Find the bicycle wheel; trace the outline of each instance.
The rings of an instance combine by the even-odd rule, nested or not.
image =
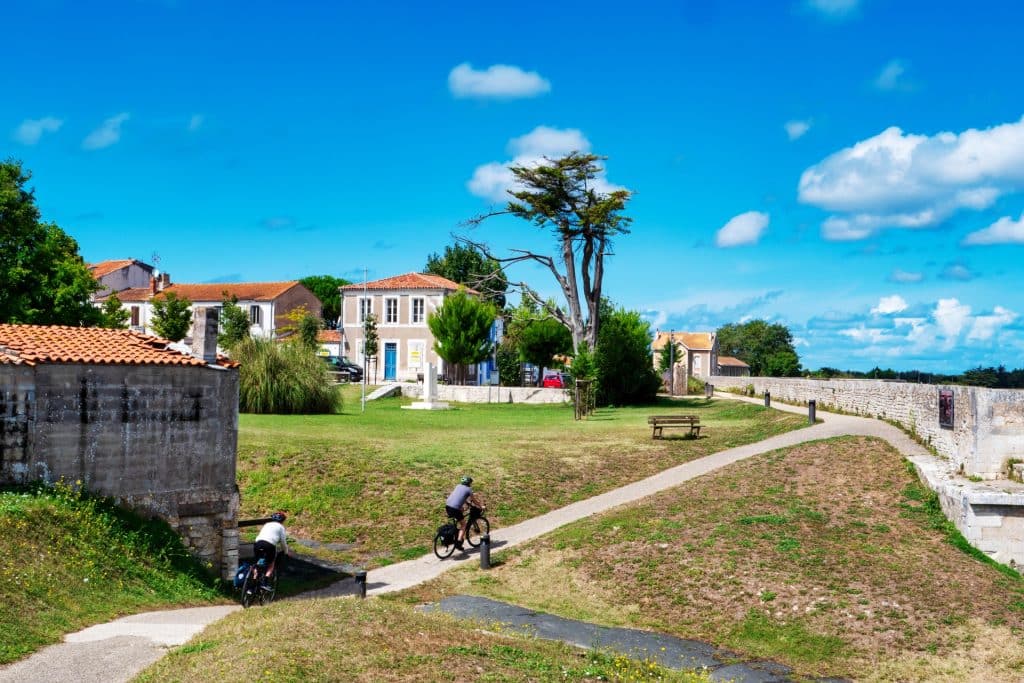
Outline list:
[[[257,579],[255,566],[246,574],[241,591],[241,603],[243,608],[247,608],[260,599],[260,592],[259,583]]]
[[[466,539],[470,546],[477,547],[481,544],[482,535],[489,534],[489,523],[486,517],[481,516],[468,524],[466,532]]]
[[[436,556],[440,559],[444,559],[452,555],[455,549],[454,541],[450,541],[441,534],[437,534],[434,539],[433,547]]]
[[[276,596],[279,572],[276,569],[271,580],[264,582],[269,585],[269,589],[261,587],[260,592],[260,603],[264,605],[272,602]]]

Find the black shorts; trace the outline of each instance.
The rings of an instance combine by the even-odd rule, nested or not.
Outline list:
[[[445,507],[447,515],[455,520],[460,521],[464,518],[463,512],[459,509],[446,505]]]
[[[258,560],[262,558],[266,558],[266,564],[271,564],[275,559],[277,553],[277,549],[275,545],[266,541],[256,541],[253,548],[254,550],[254,557]]]

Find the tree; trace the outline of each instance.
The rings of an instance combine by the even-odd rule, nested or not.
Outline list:
[[[153,312],[152,327],[158,335],[174,342],[181,341],[187,334],[192,322],[191,301],[186,297],[179,298],[173,290],[160,294],[152,300]]]
[[[506,302],[507,279],[499,262],[484,255],[481,250],[473,246],[458,244],[446,246],[443,257],[434,252],[428,258],[424,272],[439,275],[460,284],[478,290],[484,300],[494,304],[498,310],[504,309]]]
[[[79,254],[77,243],[54,223],[42,223],[33,190],[25,188],[31,177],[18,161],[0,162],[0,322],[51,325],[100,325],[103,321],[102,312],[91,303],[91,297],[100,287]]]
[[[435,339],[434,349],[440,357],[456,369],[456,383],[464,383],[466,366],[483,361],[488,358],[492,350],[490,335],[491,327],[496,317],[496,310],[493,304],[469,296],[461,287],[456,293],[446,298],[442,306],[428,315],[427,324]]]
[[[517,288],[570,330],[575,349],[582,344],[593,350],[597,342],[601,323],[601,304],[605,257],[611,254],[612,240],[616,235],[628,233],[631,219],[622,214],[632,193],[622,188],[605,194],[596,190],[597,180],[603,169],[598,164],[604,157],[573,152],[563,158],[545,160],[544,164],[509,167],[522,191],[509,191],[514,198],[503,211],[493,212],[468,221],[470,225],[478,225],[491,216],[509,214],[551,231],[556,239],[557,257],[520,249],[513,250],[513,255],[502,258],[494,257],[485,246],[465,238],[460,240],[475,247],[504,267],[518,262],[531,261],[546,267],[555,278],[565,300],[565,308],[541,301],[537,294],[524,282],[516,283]]]
[[[542,368],[551,366],[553,358],[556,354],[567,354],[572,352],[572,339],[566,327],[552,318],[532,322],[523,329],[519,338],[519,350],[521,358],[526,362],[533,364],[538,368],[537,384],[539,387],[542,381],[541,372]]]
[[[499,373],[499,379],[502,386],[521,386],[522,377],[520,356],[518,348],[502,340],[495,352],[495,357],[497,369]]]
[[[130,313],[122,307],[122,303],[115,293],[111,293],[104,302],[100,310],[101,317],[99,323],[100,327],[115,329],[123,329],[127,328],[130,317]]]
[[[366,316],[364,323],[364,344],[363,348],[364,362],[364,377],[368,376],[368,364],[371,358],[375,361],[379,350],[379,336],[377,330],[377,325],[376,316],[371,313]],[[374,367],[374,382],[376,382],[376,364]]]
[[[598,402],[602,404],[623,405],[650,403],[654,400],[661,383],[653,368],[650,345],[651,334],[649,325],[638,312],[618,308],[605,315],[595,354],[594,362],[597,370],[598,388]]]
[[[671,339],[659,353],[657,370],[659,375],[663,375],[667,372],[671,371],[674,363],[679,362],[683,359],[680,345]]]
[[[786,326],[778,323],[770,324],[763,320],[754,320],[741,324],[727,324],[716,330],[720,355],[735,357],[747,363],[753,376],[794,376],[799,374],[799,359],[793,346],[792,335]],[[789,352],[784,358],[780,356],[769,362],[779,352]],[[772,371],[781,371],[788,373],[784,375],[772,375]]]
[[[250,337],[250,319],[247,312],[237,305],[237,296],[223,299],[219,319],[220,332],[218,336],[218,345],[229,351],[242,341]]]
[[[347,280],[328,275],[308,276],[299,280],[301,284],[311,291],[320,301],[322,306],[321,314],[326,329],[336,329],[341,313],[340,309],[341,301],[339,288],[351,283]]]

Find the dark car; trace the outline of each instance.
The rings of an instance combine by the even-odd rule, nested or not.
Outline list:
[[[328,365],[331,371],[340,373],[340,377],[344,380],[355,382],[361,382],[363,377],[363,371],[361,367],[350,360],[347,357],[327,356],[322,358]]]

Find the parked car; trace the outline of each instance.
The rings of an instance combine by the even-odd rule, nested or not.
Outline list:
[[[343,380],[354,382],[361,382],[363,377],[363,369],[346,357],[328,356],[322,357],[331,371],[340,373]]]
[[[571,377],[569,374],[562,372],[549,372],[544,375],[542,382],[542,386],[548,388],[566,388],[570,386],[571,382]]]

